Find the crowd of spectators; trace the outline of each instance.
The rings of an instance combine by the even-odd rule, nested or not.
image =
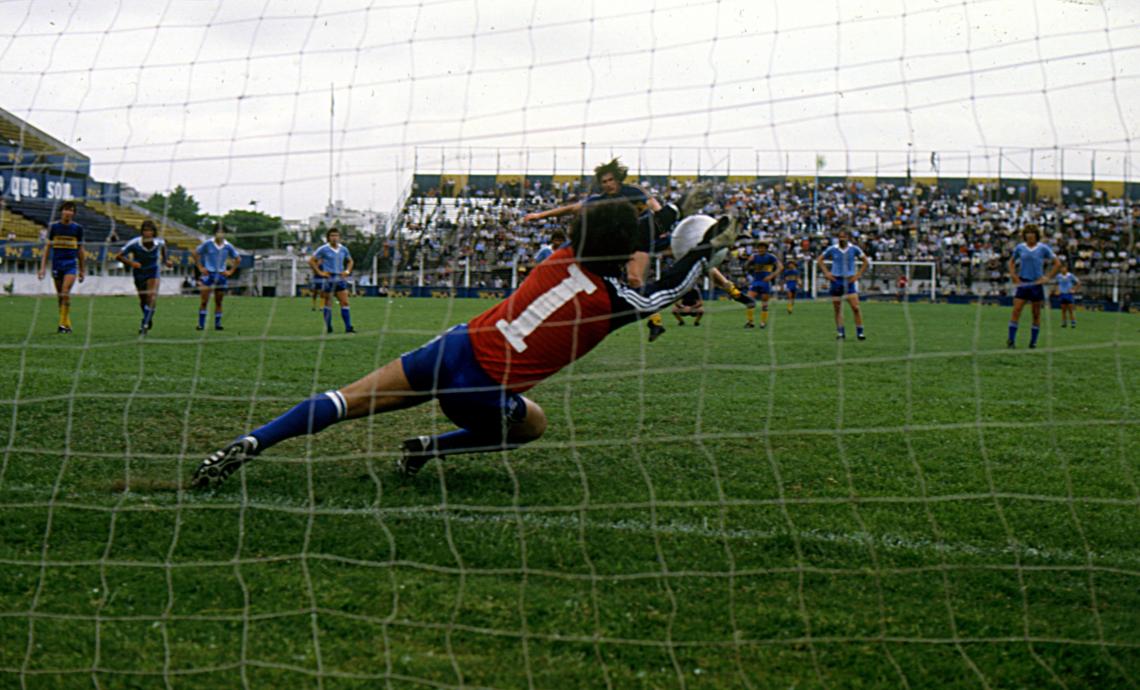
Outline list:
[[[1027,200],[1027,193],[1015,194],[989,186],[974,186],[952,193],[942,186],[880,184],[870,189],[857,182],[834,183],[744,184],[714,183],[714,202],[705,210],[714,214],[735,206],[743,224],[737,255],[746,258],[754,241],[765,238],[784,259],[797,258],[803,267],[829,244],[837,229],[844,226],[874,261],[936,262],[940,289],[944,293],[1000,294],[1007,289],[1007,262],[1025,224],[1036,224],[1042,229],[1042,237],[1090,290],[1115,283],[1138,289],[1140,278],[1136,226],[1140,225],[1140,207],[1096,194],[1064,204],[1045,198]],[[406,203],[399,231],[389,241],[384,256],[398,272],[417,275],[422,264],[428,284],[460,286],[469,270],[471,285],[497,287],[509,279],[513,265],[524,271],[565,218],[523,223],[523,215],[575,200],[582,192],[565,185],[554,188],[536,186],[483,192],[462,189],[445,191],[459,196],[443,196],[435,189],[413,194]],[[679,201],[691,187],[691,182],[672,182],[664,188],[646,188],[646,192],[664,201]],[[740,273],[740,262],[728,266],[730,278]]]

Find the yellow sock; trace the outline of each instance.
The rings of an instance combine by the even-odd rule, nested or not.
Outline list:
[[[732,299],[736,299],[740,297],[742,293],[739,289],[734,286],[731,286],[728,291],[728,293]]]
[[[753,323],[754,319],[755,307],[746,307],[746,319],[748,323]]]
[[[66,304],[61,304],[59,308],[60,314],[60,326],[68,328],[71,328],[70,313],[70,305]]]
[[[760,320],[762,325],[766,325],[768,318],[769,313],[766,308],[761,310],[761,316]]]
[[[787,313],[791,314],[793,311],[793,306],[790,302],[787,306]]]
[[[654,313],[650,318],[649,316],[649,321],[655,325],[659,326],[663,325],[662,321],[662,317],[658,314]]]

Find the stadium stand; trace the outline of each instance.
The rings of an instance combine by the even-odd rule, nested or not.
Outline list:
[[[131,236],[138,234],[143,220],[152,219],[160,227],[160,235],[172,246],[179,249],[192,250],[198,246],[203,238],[195,237],[190,230],[143,210],[116,204],[97,201],[86,201],[85,205],[97,212],[111,218],[122,226],[127,226],[131,228]],[[119,237],[126,239],[121,231]]]
[[[103,242],[130,239],[138,234],[137,230],[125,224],[121,224],[81,202],[77,207],[75,221],[84,227],[85,234],[84,238],[85,242]],[[43,227],[49,227],[58,217],[58,208],[60,201],[33,199],[7,200],[8,210]]]
[[[0,239],[10,239],[22,242],[35,242],[39,240],[41,226],[19,214],[9,212],[6,206],[0,209]]]

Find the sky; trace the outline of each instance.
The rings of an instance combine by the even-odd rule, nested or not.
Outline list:
[[[575,173],[619,154],[634,173],[810,174],[819,155],[824,175],[899,174],[910,162],[916,174],[960,175],[1022,175],[1112,178],[1140,179],[1140,163],[1131,155],[1140,132],[1140,4],[1134,0],[643,0],[603,1],[409,0],[0,0],[0,106],[90,156],[95,179],[125,182],[146,193],[182,184],[211,212],[251,207],[290,219],[320,212],[331,196],[357,208],[391,209],[405,193],[413,171]]]

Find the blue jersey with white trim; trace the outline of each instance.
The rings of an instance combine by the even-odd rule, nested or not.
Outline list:
[[[314,253],[314,257],[318,259],[318,264],[321,270],[334,276],[338,276],[343,273],[351,254],[345,245],[339,245],[335,248],[326,243],[319,248]]]
[[[1063,294],[1068,294],[1072,293],[1074,288],[1080,281],[1072,273],[1065,273],[1057,276],[1056,280],[1059,292]]]
[[[837,245],[833,245],[827,248],[822,255],[825,260],[831,261],[831,273],[837,277],[850,277],[857,274],[857,259],[863,255],[863,251],[857,245],[850,244],[845,248],[841,248]]]
[[[207,273],[220,273],[227,270],[227,262],[231,259],[238,259],[239,255],[233,245],[224,239],[220,247],[214,240],[208,240],[200,245],[196,251]]]
[[[122,249],[121,254],[142,265],[138,268],[133,268],[134,272],[142,274],[158,272],[164,241],[160,238],[154,238],[149,249],[143,242],[143,238],[137,237],[127,242]]]
[[[1031,248],[1024,243],[1018,243],[1013,252],[1013,259],[1017,264],[1020,279],[1024,281],[1034,281],[1043,277],[1045,273],[1045,262],[1052,260],[1055,256],[1051,248],[1040,242]]]

